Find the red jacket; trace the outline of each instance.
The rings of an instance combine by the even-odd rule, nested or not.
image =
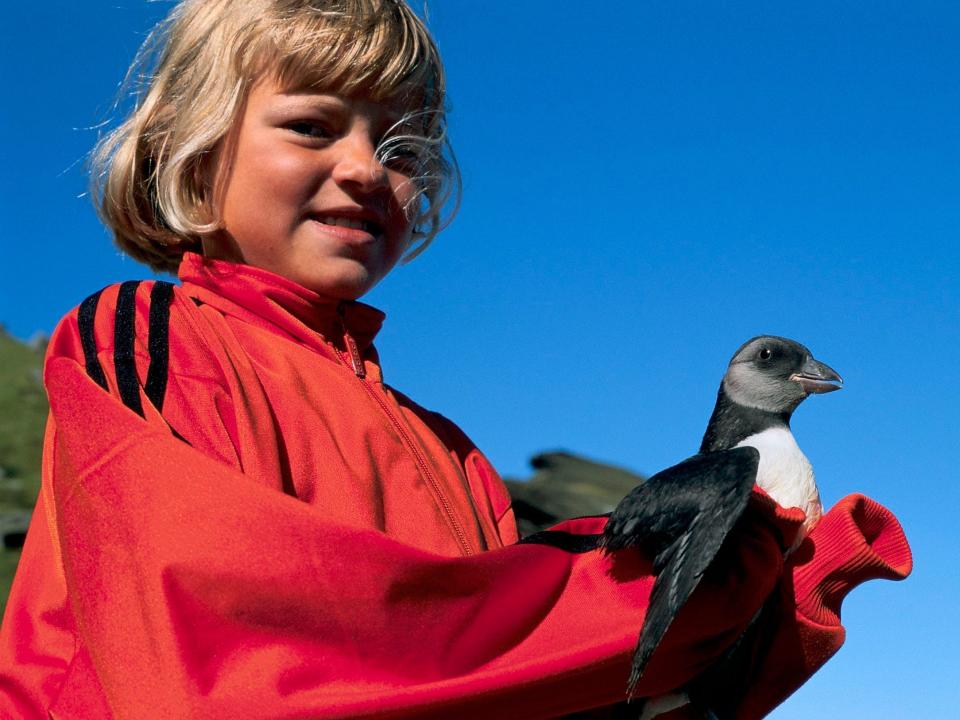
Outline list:
[[[629,663],[653,580],[647,561],[633,550],[608,559],[595,550],[576,552],[576,540],[602,532],[604,517],[563,522],[563,547],[518,544],[509,498],[496,472],[458,428],[384,384],[372,341],[384,316],[361,303],[326,304],[306,289],[263,270],[187,255],[181,267],[182,288],[135,282],[107,288],[63,319],[50,343],[44,375],[52,409],[46,437],[43,485],[0,633],[0,716],[15,718],[184,717],[196,718],[479,717],[547,718],[622,701]],[[772,592],[780,601],[738,705],[741,718],[761,717],[802,683],[843,643],[838,608],[847,591],[867,578],[904,578],[912,562],[903,532],[889,511],[863,496],[850,496],[827,514],[798,552],[782,560],[804,516],[777,506],[758,490],[742,523],[664,639],[637,691],[653,695],[677,688],[705,669],[739,636]]]

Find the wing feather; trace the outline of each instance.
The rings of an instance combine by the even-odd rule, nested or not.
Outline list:
[[[629,547],[639,547],[651,553],[656,577],[628,681],[628,696],[632,696],[650,659],[675,617],[698,585],[703,575],[746,507],[757,473],[759,454],[752,446],[694,456],[655,475],[632,491],[612,513],[603,538],[603,545],[607,552]]]

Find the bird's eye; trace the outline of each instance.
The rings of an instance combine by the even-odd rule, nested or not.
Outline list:
[[[772,352],[768,347],[764,347],[759,350],[758,357],[762,360],[768,360],[772,357]]]

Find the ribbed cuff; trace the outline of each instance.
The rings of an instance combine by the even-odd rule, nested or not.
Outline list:
[[[902,580],[912,570],[912,554],[902,528],[891,512],[878,503],[860,494],[853,494],[842,499],[821,519],[801,545],[787,560],[787,570],[792,572],[798,611],[809,619],[822,625],[839,625],[841,603],[848,593],[862,582],[873,579]]]
[[[758,514],[776,528],[781,548],[785,551],[794,545],[801,531],[806,515],[800,508],[792,507],[787,508],[780,505],[760,487],[755,484],[748,509]]]

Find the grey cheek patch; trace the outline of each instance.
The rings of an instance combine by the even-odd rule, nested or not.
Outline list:
[[[745,365],[737,364],[729,368],[723,380],[723,386],[730,399],[741,405],[770,412],[779,412],[785,399],[782,394],[781,384],[772,378],[768,378],[757,372],[751,372]]]

